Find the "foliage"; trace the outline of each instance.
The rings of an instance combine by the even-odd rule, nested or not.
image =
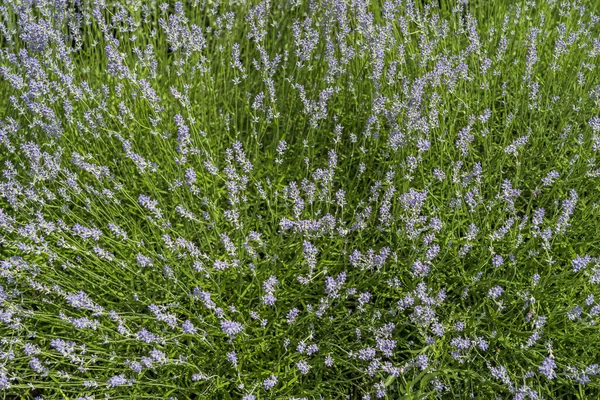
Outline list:
[[[0,386],[6,398],[117,399],[309,399],[442,398],[579,399],[599,397],[600,229],[594,228],[600,215],[600,72],[600,20],[593,2],[524,1],[416,3],[410,0],[367,2],[362,0],[274,1],[211,0],[178,2],[5,0],[0,8],[0,357]]]

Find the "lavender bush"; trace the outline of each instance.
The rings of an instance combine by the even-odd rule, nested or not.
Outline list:
[[[594,1],[441,1],[287,0],[192,0],[170,3],[151,1],[5,0],[0,7],[0,392],[7,399],[413,399],[446,398],[515,399],[591,399],[600,397],[600,148],[600,4]]]

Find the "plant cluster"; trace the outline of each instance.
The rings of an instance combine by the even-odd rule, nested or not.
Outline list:
[[[600,20],[597,1],[530,1],[296,0],[185,0],[174,2],[119,0],[3,0],[0,13],[0,394],[11,399],[399,399],[588,399],[600,397],[600,149]]]

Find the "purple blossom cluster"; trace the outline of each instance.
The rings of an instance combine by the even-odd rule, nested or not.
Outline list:
[[[380,399],[405,397],[407,386],[434,398],[495,396],[499,398],[538,399],[579,395],[596,396],[600,351],[600,255],[598,250],[600,118],[600,17],[588,3],[573,1],[442,2],[334,0],[312,2],[238,1],[147,2],[38,0],[0,3],[0,309],[0,392],[9,397],[26,389],[39,398],[171,398],[302,399],[315,398]]]

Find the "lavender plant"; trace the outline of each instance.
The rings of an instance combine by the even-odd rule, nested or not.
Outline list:
[[[178,2],[2,0],[0,23],[0,392],[9,399],[422,399],[426,398],[589,399],[600,397],[600,229],[596,228],[600,212],[600,17],[597,1],[460,1],[268,0],[187,0]]]

